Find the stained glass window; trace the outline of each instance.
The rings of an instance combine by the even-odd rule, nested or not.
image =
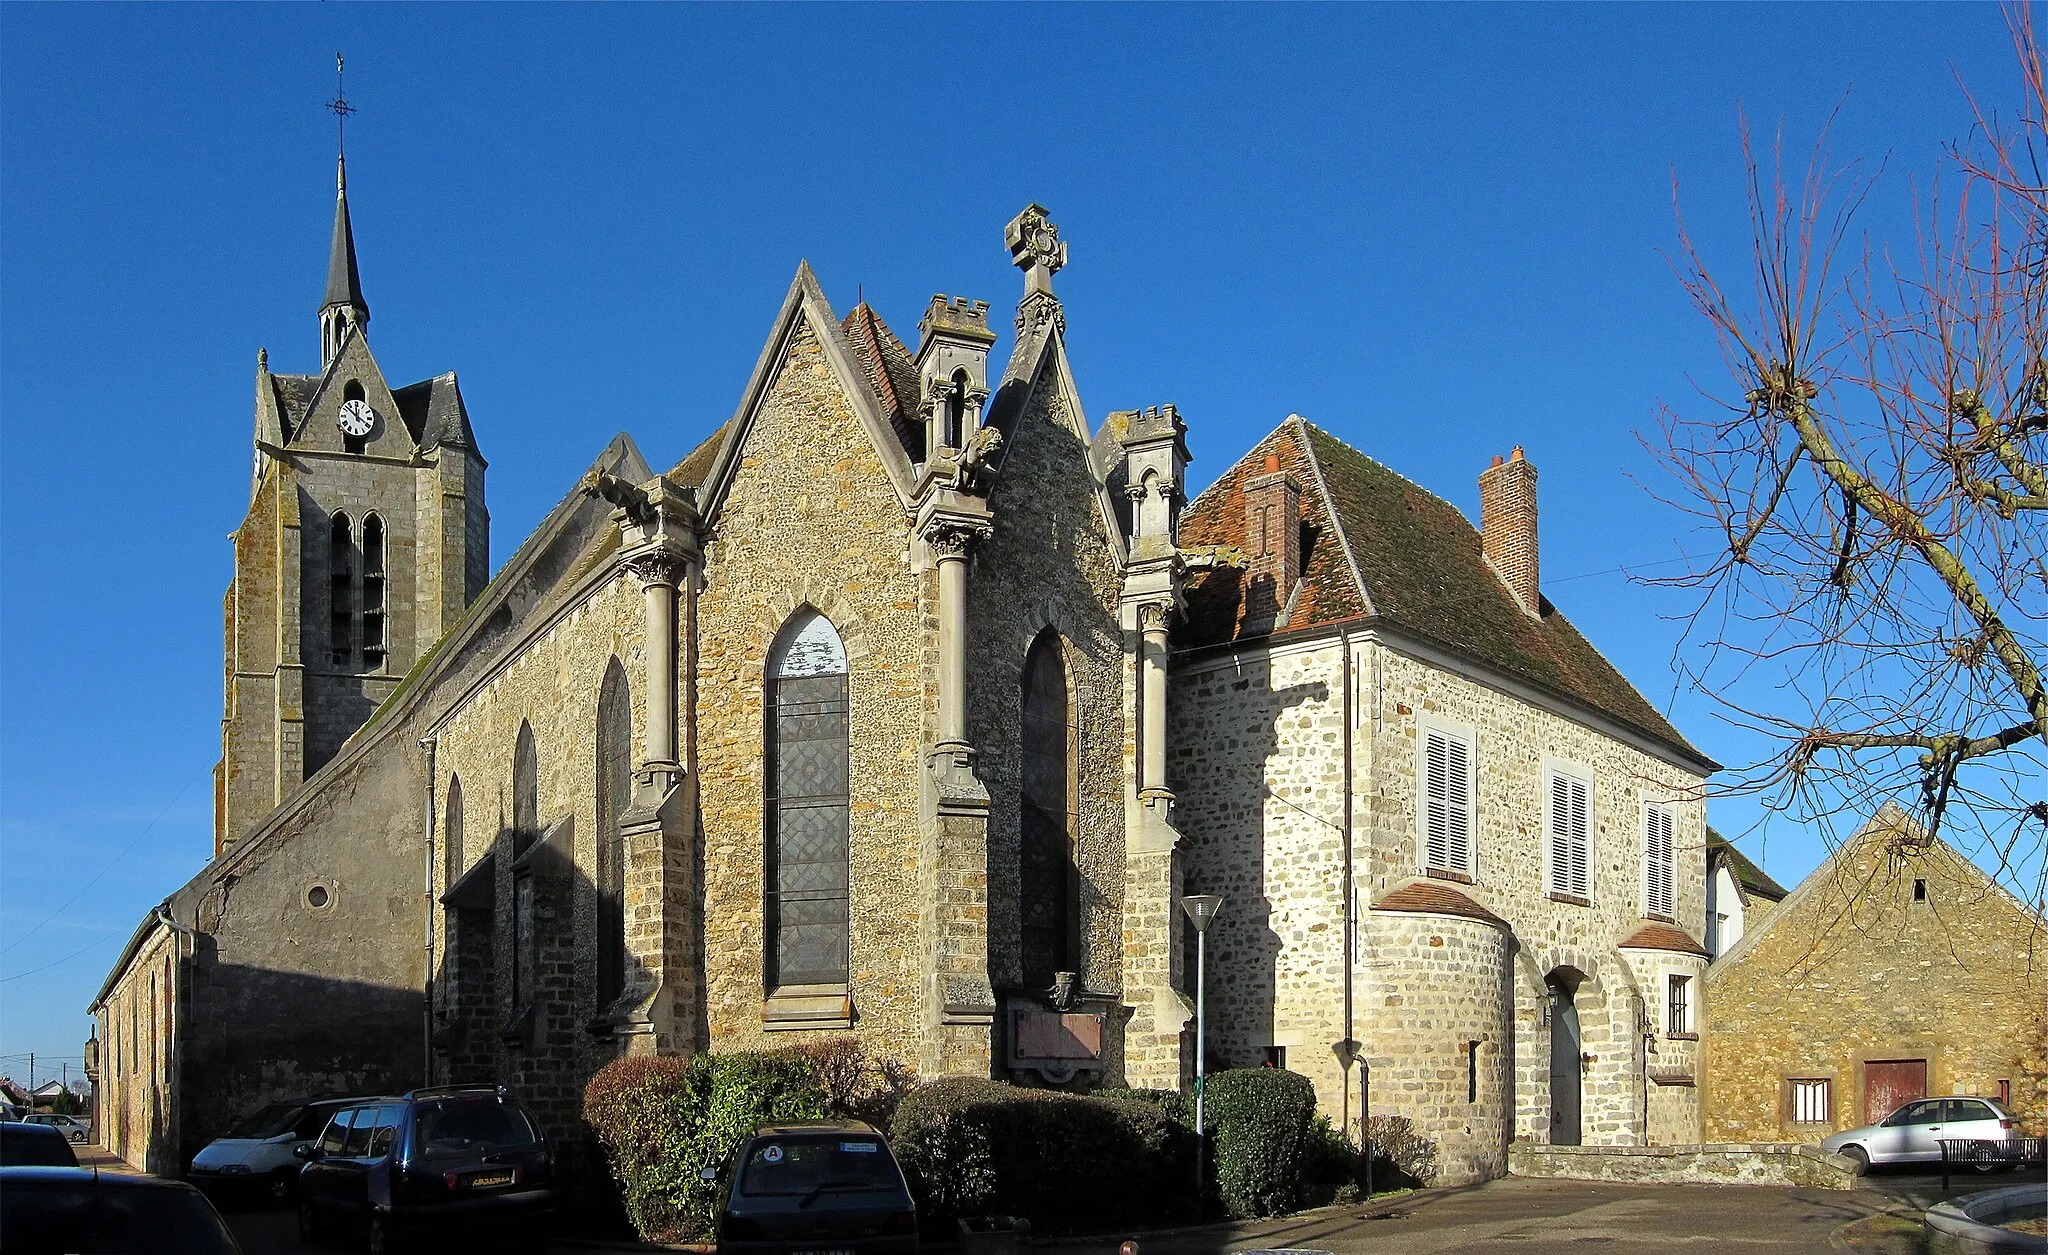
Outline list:
[[[624,850],[620,830],[621,818],[630,804],[632,788],[632,717],[630,692],[623,665],[614,657],[607,668],[599,696],[596,744],[596,772],[597,829],[595,878],[598,903],[597,1002],[600,1011],[610,1006],[623,993],[625,974]]]
[[[807,608],[786,625],[770,658],[767,686],[767,850],[764,901],[769,945],[766,978],[770,987],[846,984],[849,970],[849,712],[847,659],[838,634],[824,617]]]

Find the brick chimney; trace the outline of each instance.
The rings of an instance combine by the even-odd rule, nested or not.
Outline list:
[[[1270,630],[1278,621],[1301,575],[1301,537],[1300,484],[1282,466],[1278,454],[1267,454],[1263,472],[1246,478],[1242,487],[1245,507],[1245,551],[1249,557],[1244,594],[1244,628],[1248,631]]]
[[[1488,563],[1526,614],[1537,615],[1540,609],[1537,526],[1536,469],[1525,457],[1523,449],[1517,445],[1507,459],[1495,456],[1490,467],[1480,476],[1483,553]]]

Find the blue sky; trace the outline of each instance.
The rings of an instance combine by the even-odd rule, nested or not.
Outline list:
[[[50,6],[0,5],[0,1056],[0,1073],[80,1053],[89,999],[134,923],[208,858],[220,701],[220,600],[247,491],[256,348],[284,372],[317,369],[316,317],[332,211],[334,49],[349,57],[351,199],[376,352],[394,383],[456,369],[490,466],[494,555],[507,556],[615,431],[629,430],[656,465],[675,459],[731,413],[799,259],[808,259],[842,313],[860,292],[908,337],[933,291],[1015,303],[1001,226],[1029,200],[1047,204],[1073,250],[1057,281],[1088,413],[1173,401],[1188,420],[1198,486],[1290,412],[1300,412],[1477,516],[1476,477],[1491,456],[1521,443],[1540,469],[1546,591],[1700,747],[1732,764],[1759,754],[1671,680],[1674,599],[1617,573],[1679,552],[1681,522],[1630,478],[1655,475],[1634,434],[1720,369],[1713,342],[1669,271],[1675,171],[1692,228],[1737,273],[1747,245],[1737,127],[1741,108],[1802,152],[1846,92],[1835,152],[1892,159],[1889,205],[1970,122],[1957,80],[2007,105],[2012,72],[2002,15],[1992,6],[1363,7]],[[1825,854],[1814,834],[1777,823],[1743,842],[1789,885]],[[1730,800],[1711,812],[1724,832],[1750,829],[1756,805]]]

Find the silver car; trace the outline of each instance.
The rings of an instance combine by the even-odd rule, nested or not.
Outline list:
[[[1995,1099],[1980,1097],[1921,1098],[1902,1105],[1877,1124],[1839,1132],[1822,1140],[1821,1150],[1842,1154],[1856,1162],[1859,1171],[1875,1165],[1941,1162],[1941,1141],[1955,1139],[1986,1142],[2006,1142],[2014,1139],[2017,1123],[2011,1111]],[[2002,1164],[2002,1157],[1987,1154],[1980,1163],[1965,1153],[1962,1160],[1987,1173]]]

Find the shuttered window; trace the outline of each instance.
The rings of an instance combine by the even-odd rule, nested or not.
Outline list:
[[[1439,728],[1425,726],[1423,753],[1422,853],[1424,871],[1473,876],[1472,848],[1474,824],[1473,750],[1470,740]]]
[[[786,627],[771,661],[768,689],[768,882],[764,904],[768,927],[767,979],[770,987],[845,985],[849,971],[849,711],[847,658],[838,634],[824,617],[806,609]]]
[[[1590,852],[1592,813],[1591,786],[1588,781],[1558,770],[1548,772],[1547,805],[1547,893],[1589,901],[1591,882]]]
[[[1803,1078],[1790,1081],[1792,1117],[1793,1123],[1819,1125],[1832,1124],[1831,1099],[1831,1081],[1825,1078]]]
[[[1670,807],[1659,803],[1646,803],[1644,807],[1644,878],[1646,914],[1667,919],[1674,918],[1673,887],[1674,861],[1673,830],[1673,815]]]

